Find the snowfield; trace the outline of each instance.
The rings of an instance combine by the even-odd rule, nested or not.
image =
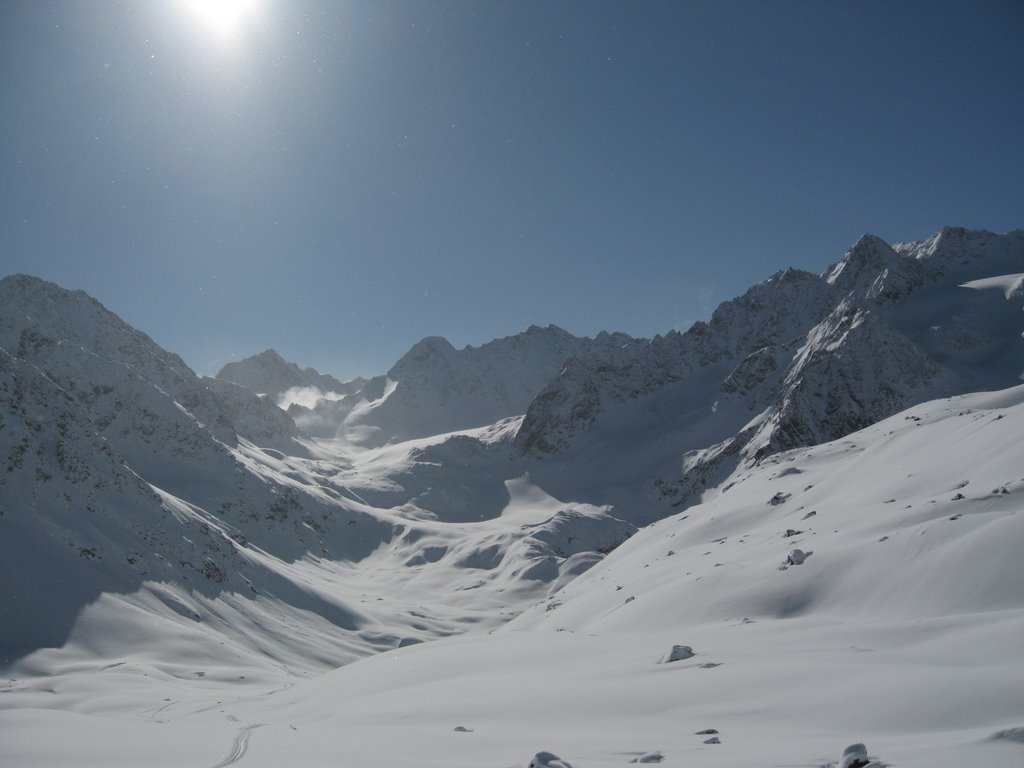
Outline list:
[[[435,336],[418,343],[385,376],[345,383],[286,361],[269,349],[206,380],[90,298],[23,275],[0,283],[0,766],[466,766],[579,768],[636,765],[808,768],[1018,766],[1024,762],[1024,338],[1024,231],[1003,235],[946,228],[924,242],[890,245],[866,235],[821,276],[787,269],[719,308],[709,322],[647,341],[613,333],[583,340],[550,326],[459,351]]]
[[[579,578],[498,630],[392,650],[305,680],[270,668],[237,649],[233,665],[172,623],[147,636],[144,648],[120,638],[115,648],[103,648],[126,606],[100,601],[73,639],[71,650],[36,653],[13,671],[0,696],[0,740],[6,765],[224,765],[244,759],[246,765],[518,766],[545,749],[576,766],[619,766],[657,751],[665,765],[750,766],[821,766],[837,762],[847,744],[861,742],[883,763],[904,766],[1018,765],[1024,749],[1019,730],[1024,724],[1024,658],[1020,653],[1024,611],[1021,605],[1024,477],[1019,438],[1024,431],[1024,386],[1010,390],[927,403],[834,443],[784,454],[734,478],[716,498],[642,530]],[[693,657],[662,662],[674,644],[690,645]],[[794,547],[814,552],[802,564],[783,567]]]

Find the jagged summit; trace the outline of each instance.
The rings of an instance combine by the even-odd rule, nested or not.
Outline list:
[[[288,363],[275,349],[270,348],[249,358],[255,362],[266,365],[288,365]],[[231,363],[226,365],[232,365]]]
[[[327,374],[322,374],[310,367],[303,369],[294,363],[287,361],[272,348],[258,354],[238,361],[225,364],[217,374],[216,378],[234,383],[247,388],[258,394],[265,395],[275,403],[289,390],[297,388],[314,388],[324,393],[348,394],[362,384],[362,380],[344,383]]]
[[[567,331],[553,324],[545,326],[531,325],[520,333],[496,339],[479,346],[467,345],[461,349],[457,349],[443,336],[429,336],[422,339],[411,347],[388,372],[388,378],[398,380],[415,373],[432,364],[448,364],[455,359],[466,360],[481,359],[496,350],[516,349],[526,345],[539,349],[546,346],[560,348],[575,344],[580,340]],[[608,334],[599,334],[598,338],[601,343],[606,343]]]
[[[827,269],[825,273],[825,281],[839,291],[847,292],[859,286],[863,281],[873,282],[880,274],[889,269],[896,268],[901,260],[894,250],[886,242],[874,235],[866,234],[859,238],[845,254],[842,259]]]
[[[553,324],[544,327],[533,325],[524,331],[477,346],[466,346],[458,350],[444,337],[430,336],[418,341],[385,375],[368,381],[343,401],[321,402],[309,413],[292,410],[299,424],[321,436],[342,435],[362,445],[378,445],[491,424],[505,418],[521,415],[540,389],[560,372],[567,361],[574,357],[622,347],[635,341],[624,333],[601,333],[595,338],[577,337]]]
[[[430,367],[450,365],[450,362],[458,353],[454,346],[446,339],[440,336],[429,336],[422,339],[411,347],[388,371],[387,377],[394,380],[398,380]]]

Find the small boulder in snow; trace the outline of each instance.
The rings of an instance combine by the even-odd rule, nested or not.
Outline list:
[[[537,753],[528,764],[528,768],[572,768],[571,764],[550,752],[543,751]]]
[[[787,555],[787,564],[792,565],[802,565],[808,557],[813,553],[809,551],[806,552],[800,549],[794,549]]]
[[[674,645],[668,653],[662,657],[659,663],[668,663],[691,658],[695,655],[692,647],[684,645]]]
[[[703,741],[704,744],[714,745],[712,744],[720,744],[721,742],[720,738],[716,736],[711,737]]]
[[[1024,727],[1016,727],[997,732],[992,735],[992,739],[1007,740],[1017,742],[1024,743]]]
[[[839,768],[862,768],[869,764],[866,747],[863,743],[855,743],[847,747],[844,751],[839,764]]]
[[[665,756],[659,752],[648,752],[631,760],[630,763],[648,764],[661,763]]]

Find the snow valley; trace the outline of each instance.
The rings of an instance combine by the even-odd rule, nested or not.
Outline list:
[[[442,338],[424,338],[381,377],[344,382],[266,352],[200,379],[177,357],[84,294],[20,274],[0,281],[0,758],[4,765],[614,766],[640,762],[682,766],[1019,765],[1024,757],[1024,517],[1024,236],[946,228],[927,240],[893,245],[865,235],[821,276],[787,269],[719,307],[708,322],[647,340],[612,332],[581,339],[551,325],[459,351]]]

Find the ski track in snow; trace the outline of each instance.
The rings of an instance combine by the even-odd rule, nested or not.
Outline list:
[[[231,750],[225,759],[211,768],[225,768],[240,761],[245,755],[247,751],[249,737],[252,731],[266,724],[261,723],[243,727],[235,737]]]

